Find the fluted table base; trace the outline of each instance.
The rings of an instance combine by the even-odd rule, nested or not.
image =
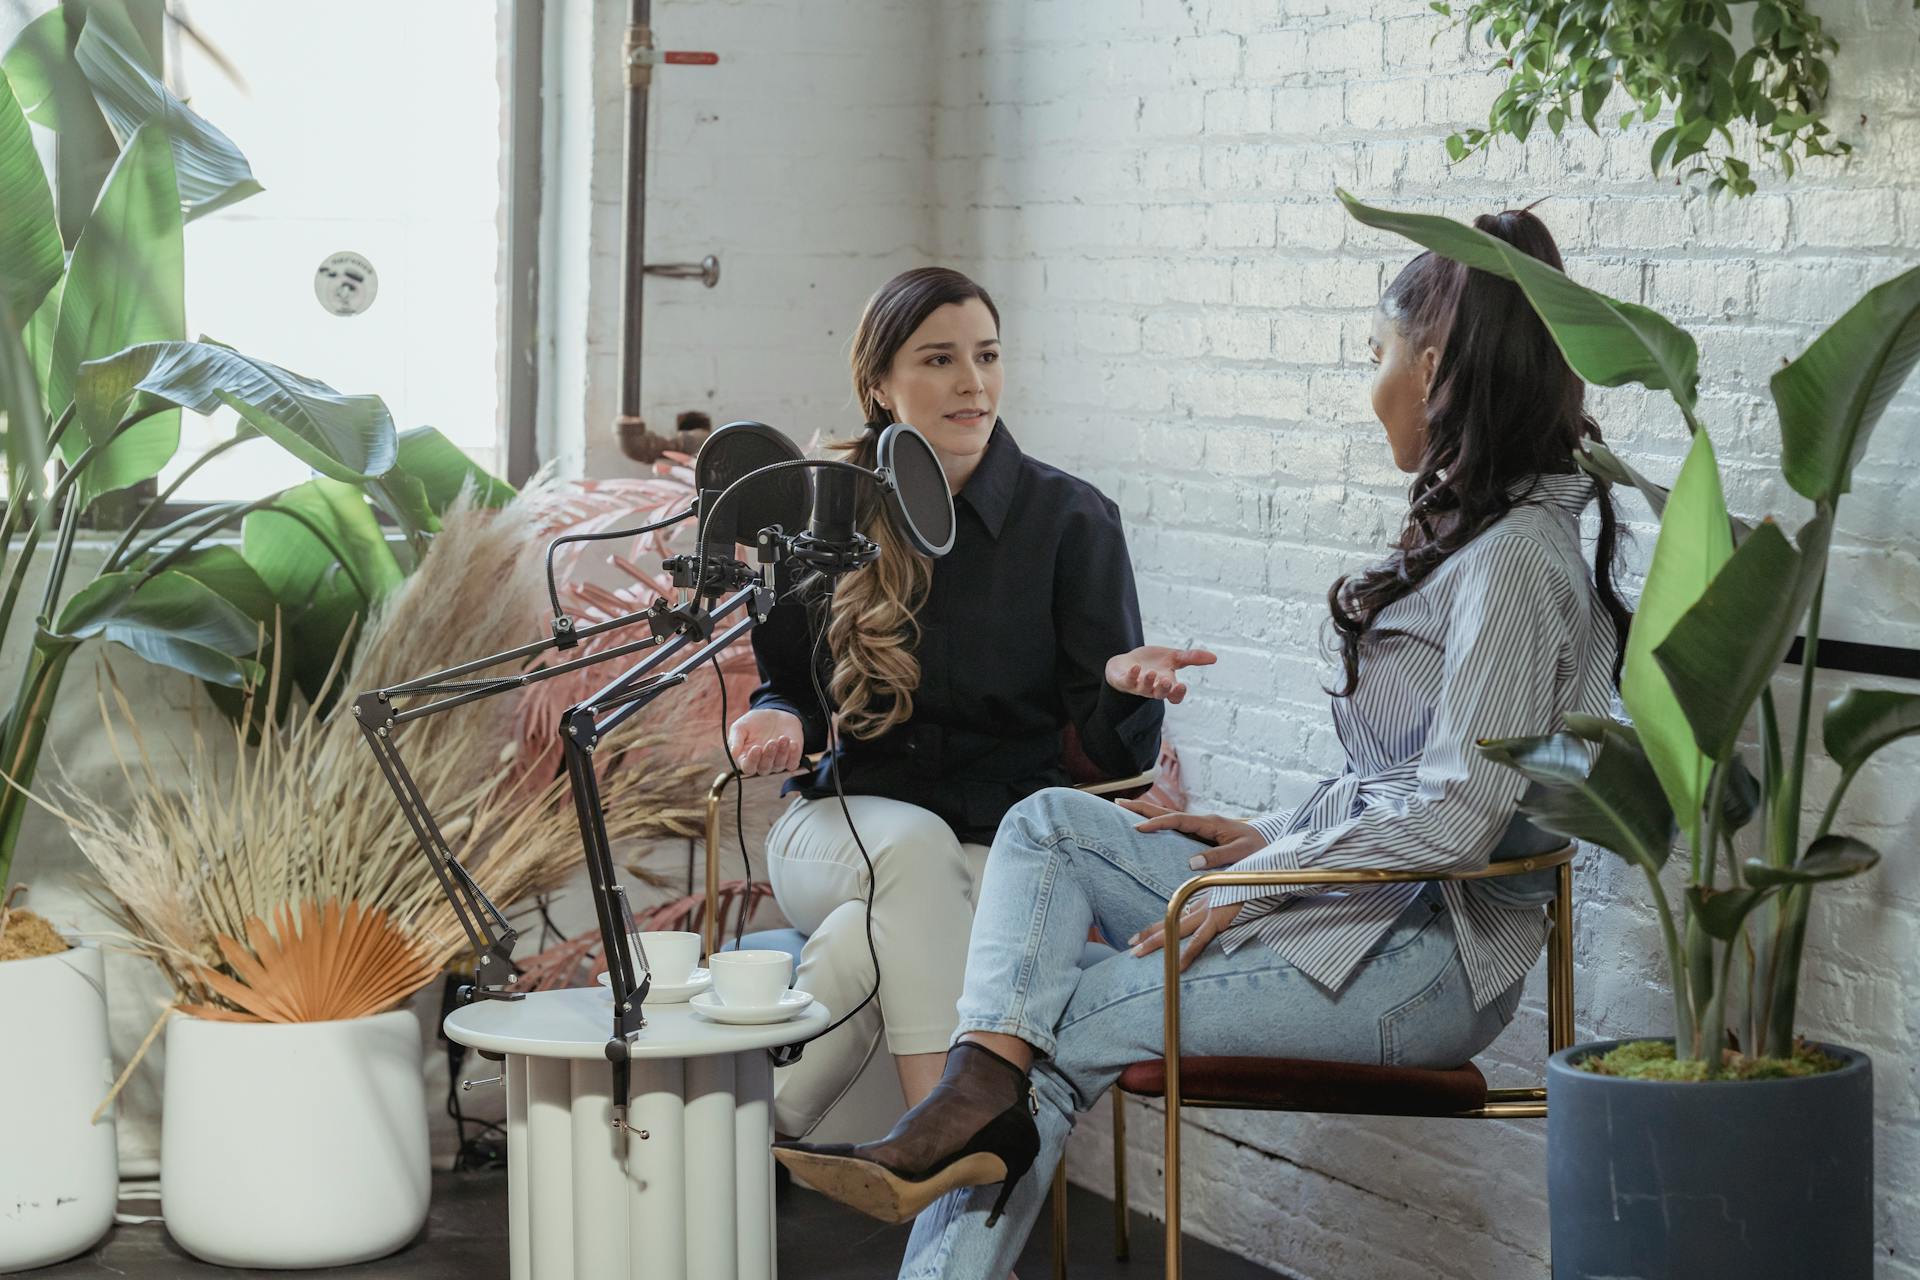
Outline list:
[[[771,1061],[763,1049],[736,1054],[632,1062],[628,1133],[612,1127],[611,1071],[605,1061],[506,1056],[511,1280],[609,1280],[616,1277],[651,1280],[774,1280]]]

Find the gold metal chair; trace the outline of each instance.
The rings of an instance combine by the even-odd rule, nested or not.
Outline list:
[[[1165,1099],[1165,1277],[1180,1278],[1180,1120],[1183,1107],[1492,1119],[1545,1117],[1547,1110],[1544,1086],[1490,1089],[1474,1064],[1435,1070],[1265,1058],[1194,1058],[1185,1065],[1194,1077],[1183,1094],[1179,1020],[1179,947],[1165,948],[1165,1058],[1128,1067],[1115,1090],[1116,1102],[1123,1091]],[[1253,872],[1222,870],[1202,873],[1186,881],[1169,901],[1165,918],[1167,937],[1177,938],[1180,918],[1193,895],[1216,885],[1275,887],[1494,879],[1554,869],[1556,890],[1549,910],[1552,927],[1548,945],[1548,1054],[1569,1046],[1573,1040],[1572,861],[1576,850],[1570,845],[1554,851],[1497,862],[1479,870],[1440,875],[1393,870]],[[1123,1222],[1126,1202],[1123,1143],[1116,1140],[1116,1216]],[[1056,1276],[1064,1248],[1064,1214],[1055,1202]]]

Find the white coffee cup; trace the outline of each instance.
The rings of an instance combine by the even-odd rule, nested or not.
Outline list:
[[[777,950],[743,950],[713,953],[707,964],[713,976],[713,990],[721,1004],[743,1008],[768,1008],[777,1004],[791,981],[792,960],[788,953]]]
[[[694,969],[698,964],[702,939],[699,933],[679,931],[645,931],[630,936],[639,942],[633,949],[637,966],[649,973],[654,984],[665,986],[681,986],[688,982]]]

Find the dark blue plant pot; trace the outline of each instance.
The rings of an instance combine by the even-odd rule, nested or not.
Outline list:
[[[1548,1070],[1549,1191],[1553,1280],[1673,1280],[1725,1276],[1749,1280],[1871,1280],[1873,1265],[1873,1098],[1871,1061],[1862,1053],[1827,1044],[1819,1047],[1845,1064],[1827,1075],[1772,1081],[1677,1083],[1623,1079],[1582,1072],[1575,1064],[1624,1042],[1582,1044],[1552,1056]]]

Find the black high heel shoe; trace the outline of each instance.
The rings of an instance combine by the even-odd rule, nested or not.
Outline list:
[[[941,1081],[923,1102],[905,1114],[884,1139],[871,1143],[815,1145],[797,1142],[775,1143],[775,1157],[803,1181],[831,1198],[887,1223],[909,1220],[935,1200],[960,1187],[1002,1184],[986,1223],[996,1225],[1016,1184],[1031,1168],[1041,1146],[1034,1118],[1038,1108],[1027,1073],[982,1046],[963,1041],[949,1052]]]

